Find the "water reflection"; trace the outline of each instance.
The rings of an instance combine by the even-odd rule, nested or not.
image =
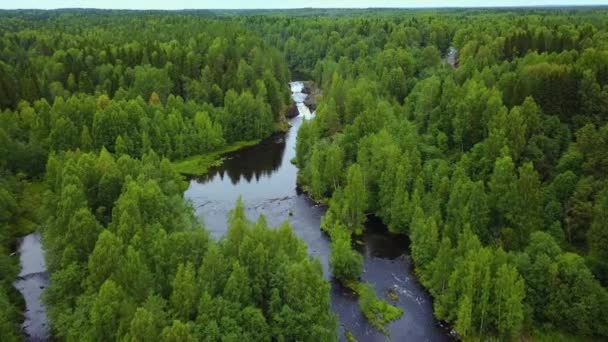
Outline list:
[[[234,186],[243,181],[250,183],[253,181],[258,182],[264,177],[268,178],[279,169],[282,164],[286,145],[285,138],[285,134],[276,134],[266,139],[260,144],[241,150],[227,154],[224,163],[219,167],[212,168],[206,176],[197,178],[196,181],[201,183],[213,182],[217,177],[221,182],[227,176]]]
[[[379,258],[393,260],[408,253],[410,241],[406,235],[390,233],[387,228],[378,217],[372,215],[368,217],[365,227],[364,233],[359,237],[355,237],[354,242],[354,248],[367,258]]]

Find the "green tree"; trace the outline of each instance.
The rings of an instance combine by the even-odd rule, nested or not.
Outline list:
[[[359,165],[357,164],[353,164],[348,168],[346,185],[344,189],[344,212],[343,221],[346,226],[353,231],[360,232],[363,230],[363,226],[366,220],[367,196],[363,174]]]
[[[143,342],[153,340],[158,340],[160,332],[159,326],[157,326],[158,321],[155,321],[154,315],[145,309],[140,307],[135,312],[131,321],[127,340],[134,342]]]
[[[120,331],[121,319],[126,315],[130,305],[125,297],[124,293],[120,287],[115,284],[112,280],[107,280],[102,284],[93,304],[90,311],[91,323],[93,331],[93,336],[95,340],[113,340],[120,336]]]
[[[108,230],[103,230],[100,234],[96,243],[95,247],[88,260],[88,269],[91,270],[87,279],[87,287],[94,290],[98,289],[107,279],[109,279],[118,267],[121,257],[123,254],[123,242]],[[113,281],[111,285],[115,285]]]
[[[608,284],[608,186],[598,195],[594,208],[594,217],[588,235],[589,247],[590,245],[589,257],[595,274],[604,284]]]
[[[352,249],[350,233],[346,228],[339,225],[331,229],[331,237],[332,235],[330,262],[334,277],[341,281],[345,282],[357,279],[361,274],[363,266],[363,257],[357,252]]]
[[[162,332],[160,339],[160,341],[165,342],[192,342],[197,341],[193,334],[191,325],[188,323],[184,323],[178,320],[174,320],[172,325],[165,327]]]
[[[172,282],[171,305],[176,314],[176,317],[180,318],[186,321],[190,320],[194,317],[198,303],[197,299],[199,294],[194,268],[191,263],[187,263],[178,265],[177,272]]]
[[[501,335],[504,339],[514,339],[520,332],[523,324],[524,316],[524,305],[523,303],[525,295],[524,283],[517,271],[514,267],[505,264],[499,267],[494,284],[495,302],[494,306],[498,330]]]
[[[439,245],[438,228],[434,218],[430,217],[426,220],[421,208],[417,208],[410,227],[411,245],[411,253],[419,272],[422,272],[427,269],[437,254],[439,249]]]

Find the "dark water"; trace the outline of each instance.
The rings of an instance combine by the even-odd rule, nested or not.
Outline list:
[[[331,279],[329,267],[330,240],[320,229],[320,220],[325,211],[325,207],[317,205],[296,188],[297,168],[290,162],[295,156],[296,134],[303,120],[313,116],[302,102],[306,96],[300,93],[302,84],[292,84],[292,91],[301,115],[290,120],[291,128],[287,133],[273,136],[258,145],[229,154],[229,159],[220,167],[213,170],[204,178],[191,180],[184,196],[192,202],[197,214],[214,237],[220,238],[227,229],[227,214],[233,207],[238,197],[242,196],[248,217],[253,220],[263,213],[271,226],[277,226],[286,220],[290,222],[297,235],[307,243],[309,254],[320,259],[326,278]],[[364,272],[361,278],[375,286],[376,293],[385,299],[389,291],[396,293],[399,299],[393,303],[405,310],[402,317],[388,326],[390,336],[385,336],[370,325],[359,310],[357,299],[351,291],[332,280],[332,308],[339,318],[340,340],[345,341],[344,333],[347,329],[360,341],[450,341],[449,336],[433,317],[431,299],[414,277],[408,251],[408,241],[406,237],[393,235],[387,232],[381,223],[372,219],[356,247],[364,256]]]
[[[18,250],[21,266],[21,271],[17,280],[14,285],[23,295],[26,305],[26,310],[24,313],[24,321],[22,325],[26,341],[46,341],[48,338],[48,328],[46,311],[41,300],[41,294],[48,285],[49,281],[49,277],[46,269],[40,235],[37,231],[18,240],[19,245]]]

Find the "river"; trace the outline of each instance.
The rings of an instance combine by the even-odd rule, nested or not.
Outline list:
[[[364,258],[363,280],[373,285],[378,295],[386,299],[389,291],[395,293],[398,298],[393,304],[403,309],[403,316],[388,326],[389,337],[385,336],[368,323],[359,309],[357,298],[351,291],[332,280],[329,265],[330,243],[328,236],[320,230],[320,220],[327,208],[316,204],[297,188],[296,181],[298,169],[290,162],[295,156],[296,134],[303,120],[311,119],[314,115],[304,103],[306,96],[303,92],[303,82],[291,82],[292,97],[300,114],[289,121],[291,126],[286,133],[276,134],[257,145],[228,154],[227,159],[221,166],[210,170],[206,176],[191,180],[184,196],[191,201],[197,215],[214,238],[220,238],[227,231],[227,214],[234,206],[238,197],[242,196],[248,218],[255,220],[263,213],[271,226],[278,226],[286,220],[290,222],[296,234],[307,243],[309,255],[320,259],[326,278],[331,281],[331,306],[339,320],[339,336],[341,341],[346,341],[345,330],[350,331],[358,341],[451,341],[448,333],[433,316],[431,298],[414,277],[407,236],[390,234],[378,220],[371,219],[357,245]]]
[[[24,321],[22,324],[22,329],[25,335],[25,340],[31,342],[46,341],[49,333],[47,316],[41,297],[42,293],[49,283],[49,277],[46,267],[41,242],[41,238],[40,233],[36,232],[23,237],[18,240],[18,251],[21,267],[21,271],[14,285],[22,294],[24,298],[26,306],[24,314]]]

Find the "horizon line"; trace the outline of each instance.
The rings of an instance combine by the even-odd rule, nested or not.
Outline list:
[[[48,11],[71,10],[105,10],[128,11],[182,11],[195,10],[226,11],[240,11],[265,10],[269,11],[276,10],[375,10],[379,9],[392,10],[431,9],[497,9],[536,8],[562,8],[585,7],[608,7],[608,3],[604,4],[592,4],[594,3],[576,4],[549,4],[527,5],[495,5],[489,6],[485,5],[473,6],[460,5],[444,6],[406,6],[402,7],[388,6],[347,7],[290,7],[256,8],[197,8],[199,7],[170,9],[162,8],[121,8],[99,7],[67,7],[45,8],[0,8],[1,11],[22,11],[27,10]]]

